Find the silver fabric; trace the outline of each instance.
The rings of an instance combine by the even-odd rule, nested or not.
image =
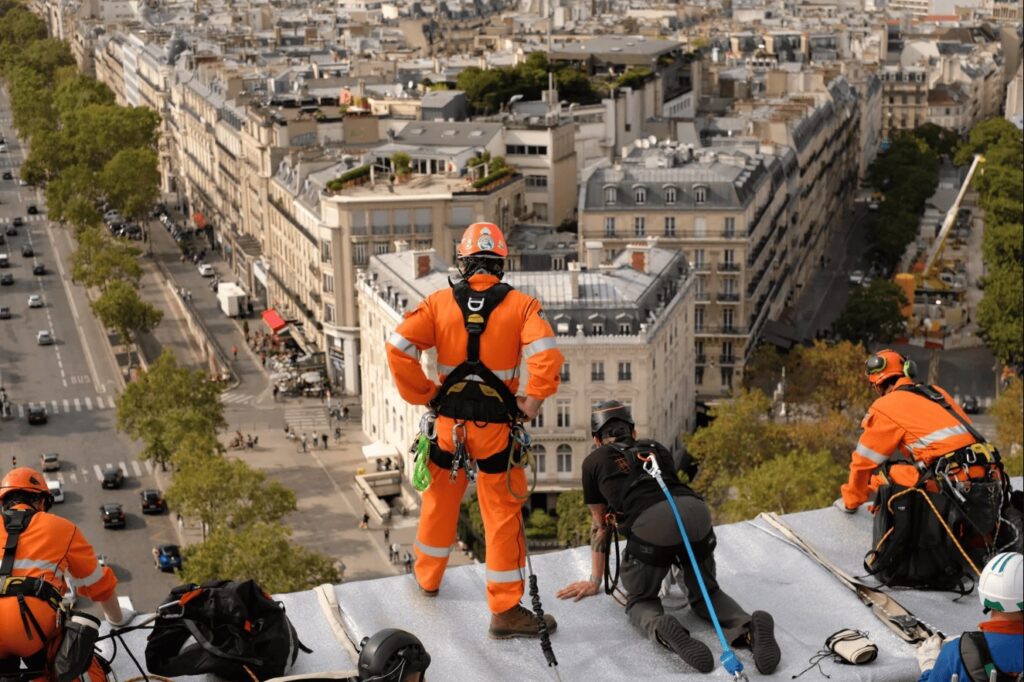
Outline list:
[[[960,424],[937,430],[918,439],[918,440],[908,444],[907,447],[912,450],[918,450],[923,449],[936,442],[952,436],[968,434],[968,429],[963,425]]]
[[[397,332],[392,332],[388,339],[388,343],[395,347],[396,349],[410,357],[417,359],[420,357],[420,350],[410,341]]]
[[[878,464],[884,463],[888,460],[887,456],[872,449],[858,442],[856,449],[857,453]]]

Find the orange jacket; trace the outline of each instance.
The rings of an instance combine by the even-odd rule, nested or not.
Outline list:
[[[898,452],[909,460],[918,461],[930,465],[935,459],[976,442],[965,426],[940,405],[922,396],[905,391],[893,390],[874,401],[861,424],[864,430],[852,455],[848,483],[842,486],[842,497],[847,508],[852,509],[867,501],[870,490],[875,489],[880,481],[872,481],[872,473]],[[912,487],[918,480],[918,472],[914,466],[893,466],[891,473],[893,483]],[[970,424],[970,420],[944,389],[935,387],[958,414]],[[912,380],[904,377],[895,382],[897,387],[915,384]]]
[[[542,316],[540,302],[521,292],[512,290],[490,315],[480,342],[480,360],[515,393],[519,390],[519,368],[521,360],[526,360],[529,376],[525,390],[526,395],[543,400],[557,391],[563,358],[550,325]],[[401,396],[410,404],[427,405],[439,390],[439,385],[425,375],[420,362],[420,351],[437,348],[438,382],[443,383],[445,376],[466,360],[468,337],[461,311],[451,288],[435,291],[410,312],[391,335],[386,346],[388,362]],[[469,423],[467,427],[467,448],[473,457],[484,458],[506,448],[509,430],[505,424],[478,425]],[[452,438],[453,419],[437,417],[438,445],[450,453],[454,448]],[[498,277],[478,273],[468,280],[474,291],[483,291],[498,283]]]

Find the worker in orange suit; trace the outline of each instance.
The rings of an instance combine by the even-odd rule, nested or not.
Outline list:
[[[107,620],[113,627],[124,627],[136,614],[119,606],[116,593],[117,580],[110,568],[99,564],[94,551],[75,524],[59,516],[47,513],[53,503],[53,497],[43,476],[32,468],[12,469],[0,482],[0,505],[3,521],[0,536],[3,553],[0,562],[0,677],[19,672],[40,673],[47,665],[47,646],[58,632],[57,613],[68,584],[73,584],[78,593],[100,604]],[[82,682],[103,680],[106,673],[95,656],[88,672],[79,678]]]
[[[861,424],[863,432],[852,455],[848,482],[841,487],[841,497],[834,505],[842,511],[853,514],[881,484],[890,483],[910,487],[919,483],[919,471],[915,463],[930,466],[936,459],[978,442],[971,432],[971,421],[945,390],[935,386],[925,386],[914,382],[915,364],[893,350],[886,349],[871,355],[866,362],[866,377],[880,397],[873,402]],[[889,462],[896,455],[902,455],[906,463]],[[882,474],[874,474],[881,468]]]
[[[525,541],[521,528],[522,501],[527,493],[525,470],[508,464],[515,455],[513,428],[523,419],[535,419],[545,399],[557,391],[563,358],[537,300],[501,282],[508,248],[501,230],[492,223],[474,223],[467,228],[456,250],[461,279],[450,288],[434,292],[404,319],[387,341],[387,358],[399,392],[408,403],[429,406],[436,415],[436,438],[432,438],[429,467],[432,482],[423,495],[420,523],[414,547],[416,559],[414,576],[424,595],[437,596],[456,531],[461,500],[470,478],[475,476],[480,507],[485,529],[488,603],[492,613],[489,635],[498,639],[539,636],[534,615],[519,603],[524,593]],[[440,386],[425,375],[420,363],[420,351],[436,347]],[[518,395],[520,364],[524,359],[529,373],[524,395]],[[546,614],[547,630],[555,630],[555,620]]]

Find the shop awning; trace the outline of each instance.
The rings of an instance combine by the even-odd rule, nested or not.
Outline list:
[[[273,332],[277,332],[287,326],[286,321],[273,309],[267,309],[261,313],[263,320]]]
[[[204,215],[200,212],[195,212],[192,216],[192,220],[198,228],[204,228],[208,225]]]

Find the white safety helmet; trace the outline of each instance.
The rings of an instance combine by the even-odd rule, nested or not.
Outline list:
[[[998,554],[989,561],[982,572],[978,584],[979,598],[986,611],[1011,612],[1024,611],[1024,554],[1007,552]]]

